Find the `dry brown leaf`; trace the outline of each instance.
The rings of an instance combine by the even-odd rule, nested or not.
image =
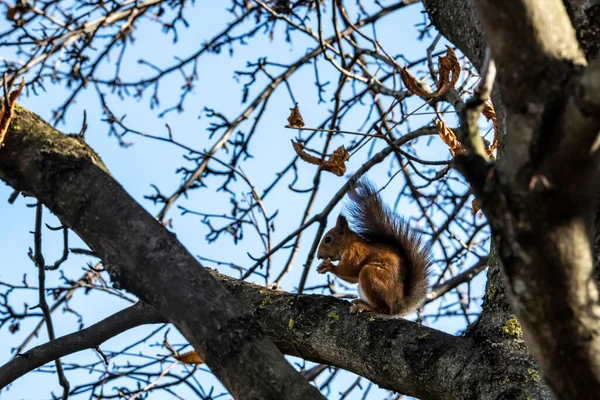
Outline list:
[[[344,146],[340,146],[330,155],[327,161],[323,164],[321,168],[325,170],[333,173],[338,176],[343,176],[346,170],[345,162],[350,158],[350,154],[347,151]]]
[[[192,351],[182,354],[174,354],[173,357],[177,360],[185,364],[203,364],[204,362],[201,358],[196,352],[197,351]]]
[[[483,218],[483,212],[481,211],[476,199],[473,199],[471,203],[472,207],[472,209],[471,211],[473,216],[477,216],[479,218]]]
[[[13,22],[17,20],[18,19],[18,15],[20,12],[19,8],[17,7],[7,6],[6,19]]]
[[[19,322],[13,322],[9,327],[9,329],[10,333],[14,334],[15,333],[19,330],[20,326]]]
[[[299,143],[292,140],[293,147],[295,151],[302,160],[311,164],[318,165],[322,170],[330,172],[338,176],[343,176],[346,170],[345,162],[351,157],[343,145],[336,149],[332,154],[328,156],[327,160],[322,160],[305,152],[303,146]]]
[[[401,77],[404,84],[410,92],[422,98],[427,100],[440,97],[441,96],[454,87],[459,78],[461,69],[457,58],[453,50],[448,45],[446,56],[439,57],[439,77],[436,91],[432,93],[431,89],[408,71],[406,67],[400,70]]]
[[[438,133],[443,142],[448,146],[451,153],[453,157],[458,154],[464,153],[464,149],[457,139],[453,131],[449,128],[446,125],[442,120],[433,119],[432,121],[437,128]]]
[[[429,91],[424,90],[423,83],[418,80],[415,76],[410,73],[406,67],[405,67],[400,70],[400,74],[403,82],[407,89],[412,93],[422,98],[428,99],[434,96]]]
[[[8,96],[8,99],[3,99],[0,108],[0,145],[2,145],[4,138],[10,124],[12,118],[12,114],[16,101],[19,96],[24,85],[24,77],[16,91],[11,92]],[[6,103],[8,103],[8,107],[4,107]]]
[[[289,117],[287,118],[288,122],[288,127],[295,128],[301,128],[304,126],[304,122],[298,108],[298,103],[296,103],[294,107],[289,109],[291,112]]]
[[[304,147],[298,142],[291,140],[292,144],[295,151],[300,158],[305,161],[312,164],[319,165],[320,165],[322,160],[320,158],[313,156],[309,154],[304,151]]]
[[[489,100],[484,103],[482,113],[488,121],[492,121],[493,125],[494,135],[493,141],[487,152],[488,156],[493,156],[493,152],[497,149],[498,145],[498,125],[496,115],[494,109],[492,105]]]
[[[476,215],[480,210],[480,208],[478,204],[476,199],[473,199],[471,203],[472,207],[472,215]]]
[[[459,78],[461,69],[457,58],[451,47],[447,46],[447,51],[446,56],[438,57],[439,73],[438,87],[433,96],[438,97],[444,94],[449,90],[453,88]]]

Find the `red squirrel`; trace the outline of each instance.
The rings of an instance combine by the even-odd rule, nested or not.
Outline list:
[[[423,302],[427,293],[429,272],[432,256],[429,245],[424,245],[421,236],[405,221],[397,216],[385,205],[376,189],[367,179],[358,182],[356,186],[349,194],[350,202],[346,207],[346,212],[354,229],[350,229],[347,218],[340,214],[334,227],[326,233],[319,246],[317,257],[323,260],[316,270],[321,273],[331,272],[341,279],[351,283],[358,283],[359,299],[354,300],[350,310],[351,314],[366,311],[398,316],[407,314],[417,309]],[[336,266],[332,261],[339,261]]]

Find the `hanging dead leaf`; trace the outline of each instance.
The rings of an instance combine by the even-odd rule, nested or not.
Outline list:
[[[483,108],[482,113],[488,121],[492,121],[493,125],[494,135],[493,141],[491,145],[487,150],[488,156],[493,157],[493,152],[497,149],[498,145],[498,126],[496,114],[492,104],[488,100],[484,104]]]
[[[476,199],[473,199],[471,203],[472,207],[472,215],[476,215],[480,210],[480,208],[478,204]]]
[[[317,157],[313,156],[309,154],[304,151],[304,147],[298,142],[291,140],[292,144],[295,151],[300,158],[305,161],[312,164],[319,165],[320,165],[322,160]]]
[[[436,92],[433,95],[437,97],[441,96],[454,87],[459,78],[461,69],[457,58],[451,47],[447,46],[447,51],[446,56],[438,57],[439,78]]]
[[[428,85],[418,79],[408,71],[406,67],[401,69],[400,73],[403,83],[410,92],[426,100],[437,98],[443,95],[449,90],[453,88],[459,78],[461,69],[457,58],[451,47],[447,46],[447,51],[446,56],[439,57],[438,61],[439,75],[437,86],[437,90],[433,92]]]
[[[287,118],[288,122],[288,127],[293,128],[301,128],[304,126],[304,122],[298,108],[298,103],[296,103],[294,107],[289,109],[291,112],[289,117]]]
[[[343,176],[346,170],[345,162],[351,157],[343,145],[336,149],[332,154],[328,156],[327,160],[322,160],[305,152],[303,146],[299,143],[292,140],[293,147],[295,151],[302,160],[311,164],[318,165],[322,170],[330,172],[337,176]]]
[[[408,71],[409,70],[405,67],[400,70],[401,78],[404,84],[409,91],[414,94],[422,98],[427,99],[434,97],[431,92],[427,86]]]
[[[17,20],[19,12],[20,12],[18,7],[7,6],[6,19],[13,22]]]
[[[203,364],[204,362],[201,358],[196,352],[197,351],[192,351],[182,354],[174,354],[173,357],[184,364]]]
[[[15,333],[19,330],[20,326],[19,322],[13,322],[9,327],[9,329],[10,333],[14,334]]]
[[[24,77],[16,91],[11,92],[8,96],[8,99],[3,99],[0,108],[0,146],[3,142],[4,138],[9,126],[12,119],[12,115],[14,107],[24,85]],[[6,83],[6,75],[4,79]]]
[[[453,131],[449,128],[446,125],[442,120],[437,120],[432,120],[434,124],[437,128],[438,133],[443,142],[448,146],[451,153],[453,157],[458,154],[464,153],[464,149],[457,139]]]
[[[328,159],[321,168],[325,170],[333,173],[338,176],[343,176],[346,170],[345,162],[350,158],[350,154],[347,151],[344,146],[340,146],[330,155]]]

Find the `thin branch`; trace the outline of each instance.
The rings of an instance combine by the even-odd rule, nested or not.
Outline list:
[[[39,306],[43,313],[49,339],[51,341],[55,340],[55,334],[50,309],[46,301],[45,284],[45,274],[46,268],[41,246],[42,246],[42,225],[43,207],[42,203],[38,201],[36,208],[36,215],[34,237],[34,252],[31,257],[35,264],[38,270],[38,278]],[[62,400],[68,399],[69,395],[70,384],[65,375],[60,357],[54,360],[56,368],[58,380],[63,389]]]
[[[433,286],[427,296],[427,301],[432,301],[441,297],[461,284],[468,282],[481,272],[487,267],[489,258],[487,257],[482,257],[473,265],[459,274],[437,285]]]
[[[140,325],[154,323],[167,322],[164,318],[151,307],[139,301],[138,303],[120,311],[89,327],[57,339],[53,339],[49,342],[33,348],[22,354],[18,354],[13,360],[0,367],[0,390],[20,377],[52,361],[83,350],[96,348],[109,339]]]

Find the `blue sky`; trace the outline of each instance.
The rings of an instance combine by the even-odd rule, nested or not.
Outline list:
[[[259,55],[283,64],[293,62],[315,43],[297,34],[291,45],[285,41],[283,25],[279,24],[272,40],[260,33],[245,46],[235,45],[232,57],[225,48],[220,54],[205,54],[200,60],[198,67],[199,77],[182,113],[173,112],[160,119],[158,113],[178,101],[182,78],[176,72],[160,82],[161,105],[150,111],[148,97],[138,100],[127,98],[122,100],[104,90],[115,110],[128,115],[124,121],[136,129],[155,135],[166,135],[168,122],[176,139],[200,151],[211,146],[206,130],[211,121],[202,110],[207,105],[233,119],[242,111],[241,92],[244,79],[234,80],[234,71],[245,70],[246,60],[255,61]],[[182,157],[185,153],[174,146],[135,136],[125,137],[134,144],[127,148],[120,147],[115,139],[108,136],[97,97],[93,90],[85,90],[69,110],[65,123],[57,127],[65,133],[78,132],[86,109],[88,126],[86,141],[99,154],[114,176],[133,197],[154,216],[161,209],[143,197],[154,193],[150,184],[155,184],[166,194],[171,194],[182,181],[175,171],[182,165],[191,166]],[[164,67],[174,62],[173,56],[185,56],[222,29],[231,16],[219,2],[199,2],[187,8],[187,18],[191,23],[190,28],[180,31],[181,37],[176,45],[156,24],[146,21],[135,32],[135,44],[128,51],[122,70],[123,80],[131,80],[149,73],[149,69],[136,62],[140,57]],[[294,154],[289,141],[299,133],[283,127],[293,101],[282,85],[271,98],[250,149],[253,157],[240,165],[260,193]],[[26,254],[33,241],[34,209],[26,207],[35,200],[20,197],[13,206],[1,200],[0,207],[4,222],[0,227],[0,281],[19,284],[26,273],[29,284],[35,285],[37,272]],[[260,257],[262,248],[256,235],[246,229],[244,241],[236,246],[228,236],[208,245],[204,238],[207,232],[199,217],[183,216],[174,206],[169,213],[176,235],[192,254],[247,266],[253,264],[246,252]],[[429,42],[419,42],[415,24],[423,21],[419,3],[387,18],[377,26],[378,39],[390,54],[402,53],[409,60],[420,58]],[[331,90],[325,97],[328,103],[318,104],[313,65],[307,64],[289,81],[307,126],[317,126],[327,115],[330,108]],[[291,195],[285,186],[292,181],[289,175],[282,186],[265,200],[265,207],[270,214],[279,209],[274,235],[274,244],[297,226],[309,195]],[[84,316],[84,325],[88,326],[127,306],[127,302],[99,292],[84,295],[79,291],[69,303]],[[52,374],[36,372],[21,378],[2,394],[2,400],[50,398],[49,392],[60,393],[56,377]],[[218,214],[229,212],[229,193],[214,192],[218,179],[208,178],[209,188],[194,191],[177,203],[190,209]],[[48,84],[45,92],[21,97],[20,103],[50,121],[53,110],[65,100],[69,92],[63,85]],[[306,231],[292,269],[283,282],[283,290],[293,290],[297,284],[307,252],[316,230],[316,225]],[[0,364],[11,359],[10,348],[18,344],[31,329],[33,321],[22,323],[17,335],[11,335],[6,327],[0,330]],[[312,214],[320,211],[346,180],[324,173],[321,190]],[[137,328],[110,340],[101,347],[105,351],[118,350],[141,338],[159,326]],[[73,313],[57,311],[54,315],[56,335],[60,336],[78,329],[78,319]],[[44,235],[44,251],[47,262],[61,256],[62,242],[60,233],[45,230]],[[61,269],[64,274],[74,279],[80,277],[89,258],[72,254]],[[436,138],[427,150],[428,160],[448,159],[448,150]],[[388,180],[387,173],[392,158],[388,159],[368,174],[380,187]],[[463,319],[441,319],[433,327],[454,333],[464,326]],[[206,388],[215,385],[218,393],[222,388],[204,366],[194,377]],[[64,362],[85,363],[99,359],[93,350],[89,350],[65,357]],[[37,291],[17,292],[11,299],[17,308],[24,302],[35,306]],[[335,380],[329,399],[339,398],[336,390],[343,390],[355,379],[346,374]],[[355,131],[366,116],[354,111],[341,127]],[[299,188],[309,187],[314,173],[313,166],[306,166],[300,173]],[[369,145],[348,164],[347,177],[368,157]],[[72,387],[91,378],[85,372],[66,371]],[[338,77],[321,57],[318,62],[323,68],[322,80],[330,79],[332,88]],[[398,179],[382,193],[392,205],[402,182]],[[132,353],[165,354],[166,350],[157,346],[139,346]],[[415,205],[403,201],[396,210],[404,215],[416,215]],[[326,277],[315,273],[316,263],[311,269],[308,286],[326,282]],[[249,188],[239,181],[232,186],[241,201]],[[60,285],[59,271],[48,272],[48,286]],[[267,82],[265,78],[252,87],[248,99],[253,99]],[[170,327],[170,343],[185,343],[174,328]],[[13,190],[0,182],[0,200],[8,198]],[[428,115],[414,118],[411,127],[416,127],[432,118]],[[167,393],[153,392],[149,399],[170,399],[174,397]],[[274,265],[282,265],[287,259],[287,252],[273,257]],[[70,232],[70,247],[86,247]],[[47,338],[44,331],[27,348],[46,342]],[[45,222],[57,227],[58,221],[45,210]],[[372,388],[368,398],[383,398],[384,392]],[[484,279],[483,273],[472,287],[480,293]],[[0,45],[0,57],[11,58],[13,53]],[[238,277],[236,270],[220,266],[223,273]],[[177,392],[184,398],[192,395],[183,387]],[[163,330],[149,344],[160,344]],[[340,210],[339,205],[330,218],[331,225]],[[124,365],[125,357],[110,361]],[[362,398],[357,391],[350,399]],[[437,49],[444,49],[444,42],[439,42]],[[251,119],[240,129],[248,129]],[[478,310],[479,304],[473,304],[473,310]],[[107,79],[112,73],[106,68]],[[340,144],[348,139],[339,139]]]

